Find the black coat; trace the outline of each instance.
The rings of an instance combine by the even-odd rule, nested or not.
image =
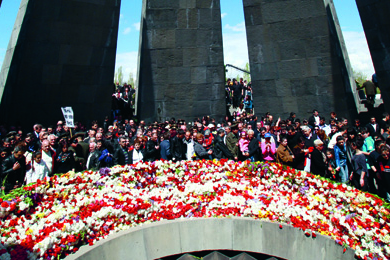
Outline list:
[[[218,135],[216,135],[214,140],[214,144],[213,155],[216,157],[214,158],[220,159],[224,158],[225,159],[234,159],[234,157],[226,145],[223,140],[223,138]]]
[[[311,172],[316,175],[319,175],[323,177],[325,176],[327,167],[326,162],[324,162],[324,160],[323,153],[317,149],[315,147],[313,151],[311,154]]]
[[[6,158],[2,163],[1,180],[1,185],[4,181],[5,190],[8,191],[12,189],[16,185],[16,181],[19,184],[23,184],[25,178],[26,172],[26,158],[23,156],[17,160],[13,154],[12,154]],[[21,167],[17,170],[13,170],[13,166],[17,162],[19,163]]]
[[[93,153],[88,156],[89,160],[88,165],[86,165],[88,170],[97,170],[99,167],[99,162],[100,152],[97,150],[96,149]]]
[[[314,142],[317,138],[318,139],[316,134],[312,134],[311,138],[309,139],[305,137],[307,136],[304,136],[305,140],[305,147],[314,147]]]
[[[370,136],[379,135],[380,135],[380,128],[379,124],[376,123],[375,126],[376,124],[376,131],[373,126],[370,123],[366,125],[366,127],[370,134]]]
[[[121,165],[123,166],[130,163],[129,157],[129,153],[130,152],[126,151],[120,147],[120,148],[117,149],[114,155],[114,165]],[[126,162],[126,154],[124,153],[127,153],[128,160]]]
[[[174,161],[185,160],[186,160],[187,145],[183,142],[184,141],[176,136],[170,140],[170,148],[171,156]]]
[[[253,138],[250,142],[248,146],[249,153],[249,157],[250,159],[253,155],[255,161],[260,161],[261,157],[260,158],[260,153],[259,142],[257,138]]]
[[[75,169],[76,165],[75,159],[73,155],[73,152],[69,151],[67,152],[62,152],[58,154],[56,159],[55,162],[55,173],[66,173],[73,169]]]
[[[308,124],[313,127],[315,126],[316,121],[314,115],[310,116],[308,120]]]
[[[155,149],[155,146],[158,146],[158,143],[153,141],[151,140],[152,139],[148,140],[145,147],[144,160],[145,161],[151,162],[156,160],[160,159],[160,149]]]

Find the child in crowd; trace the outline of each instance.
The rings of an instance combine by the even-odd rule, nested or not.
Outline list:
[[[33,154],[32,159],[31,168],[26,174],[26,184],[32,183],[37,181],[38,179],[42,180],[49,175],[49,170],[47,166],[43,160],[42,162],[42,153],[39,151]]]
[[[252,113],[252,108],[253,106],[252,101],[250,96],[246,96],[245,101],[244,99],[244,103],[245,111],[248,113]]]
[[[243,131],[242,133],[241,131],[241,136],[238,143],[240,150],[243,155],[248,154],[249,148],[248,149],[249,143],[249,139],[248,141],[247,135],[245,131]]]
[[[326,160],[328,168],[327,169],[327,173],[325,177],[329,178],[330,179],[335,181],[338,178],[336,169],[337,167],[335,158],[334,153],[335,152],[331,149],[328,149],[326,152],[326,154],[327,160]]]

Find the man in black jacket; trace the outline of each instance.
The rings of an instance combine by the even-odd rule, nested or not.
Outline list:
[[[92,142],[90,143],[89,144],[89,154],[87,158],[87,165],[86,165],[88,170],[97,170],[99,167],[99,160],[100,154],[99,150],[96,149],[96,143]]]
[[[120,147],[117,148],[115,152],[114,159],[114,164],[117,165],[121,165],[123,166],[130,163],[128,150],[126,144],[126,137],[122,136],[121,138],[120,136],[119,145]]]
[[[157,133],[153,133],[150,139],[147,141],[145,149],[144,160],[150,162],[160,159],[160,147],[158,143],[158,137]]]
[[[2,165],[1,178],[1,182],[4,186],[5,191],[8,192],[13,189],[23,184],[25,178],[26,172],[26,160],[22,146],[16,146],[12,154],[3,161]]]
[[[215,135],[214,144],[214,154],[215,158],[220,159],[224,158],[227,159],[234,159],[233,155],[232,154],[224,142],[225,130],[223,129],[219,129],[216,136]]]
[[[170,148],[173,162],[174,161],[178,161],[185,160],[186,158],[187,145],[183,142],[184,135],[185,133],[183,129],[179,129],[176,136],[171,139],[170,142]]]
[[[314,142],[314,149],[312,153],[311,154],[311,171],[313,174],[318,175],[324,177],[326,172],[326,157],[322,150],[323,150],[323,143],[321,140],[317,139]]]
[[[376,119],[374,116],[370,118],[370,124],[369,122],[366,126],[369,132],[371,137],[378,136],[381,134],[380,127],[378,123],[376,123]]]
[[[320,122],[320,118],[318,110],[314,109],[313,111],[313,115],[309,117],[309,122],[308,120],[309,125],[313,128],[317,125],[318,126]]]

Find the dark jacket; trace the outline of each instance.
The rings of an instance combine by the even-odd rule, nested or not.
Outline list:
[[[254,161],[260,161],[261,158],[260,153],[261,155],[260,151],[259,142],[257,138],[253,138],[250,142],[248,146],[249,158],[254,158]]]
[[[237,145],[238,141],[238,136],[237,136],[232,132],[231,132],[227,135],[226,140],[226,145],[234,157],[238,157],[238,150],[239,150]]]
[[[128,151],[127,151],[121,147],[119,147],[116,151],[114,157],[114,165],[120,165],[125,166],[123,165],[129,164],[129,155]],[[127,155],[127,161],[126,158],[126,153]]]
[[[223,138],[218,135],[216,135],[214,141],[214,146],[213,153],[215,157],[215,158],[220,159],[224,158],[225,159],[234,159],[233,155],[225,144]]]
[[[305,136],[304,135],[305,141],[305,147],[314,147],[314,142],[317,138],[318,139],[316,134],[312,133],[311,139],[310,137],[309,139]]]
[[[370,136],[373,137],[375,135],[380,135],[380,127],[378,123],[375,123],[376,129],[376,131],[373,126],[374,125],[371,125],[370,123],[366,125],[367,130],[370,132]]]
[[[155,148],[155,146],[158,146],[158,143],[151,140],[151,139],[149,140],[148,140],[145,147],[144,160],[145,161],[151,162],[156,160],[160,159],[160,148],[158,149]]]
[[[304,170],[305,166],[306,154],[303,150],[307,148],[305,146],[302,150],[299,146],[300,145],[296,145],[293,149],[292,151],[294,155],[294,163],[293,167],[299,170]]]
[[[170,160],[172,158],[171,151],[171,144],[169,140],[165,140],[160,143],[160,151],[161,159],[168,160]]]
[[[100,152],[97,150],[96,150],[90,154],[89,155],[87,159],[89,158],[89,160],[88,165],[86,165],[88,170],[97,170],[99,167],[99,162]]]
[[[207,150],[202,146],[204,145],[202,145],[197,142],[195,142],[194,145],[194,149],[196,156],[196,158],[197,160],[202,159],[210,159],[210,155],[209,155]]]
[[[170,140],[170,147],[172,158],[173,160],[177,161],[181,160],[185,160],[186,158],[187,145],[183,142],[184,141],[176,136]]]
[[[314,115],[310,116],[308,120],[308,124],[313,127],[315,126],[316,121]]]
[[[319,175],[323,177],[325,176],[327,168],[326,162],[324,160],[324,155],[321,150],[320,152],[318,149],[314,148],[313,152],[311,154],[311,172],[316,175]]]
[[[76,165],[75,159],[73,155],[73,152],[69,151],[67,152],[63,152],[59,153],[55,161],[55,173],[66,173],[73,169],[75,169]]]
[[[4,182],[4,184],[5,190],[8,191],[12,189],[16,185],[16,181],[19,184],[23,184],[25,178],[26,172],[26,158],[23,156],[17,160],[13,154],[12,154],[6,158],[2,163],[1,180],[1,185],[2,187]],[[17,162],[19,163],[21,167],[17,170],[13,170],[13,166]]]

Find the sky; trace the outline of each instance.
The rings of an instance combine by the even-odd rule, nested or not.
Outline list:
[[[368,76],[372,75],[374,71],[366,40],[361,23],[357,8],[354,0],[334,0],[336,10],[346,44],[349,56],[352,66],[355,71],[362,72]],[[139,39],[142,0],[122,0],[118,37],[118,43],[116,61],[116,68],[122,66],[125,81],[131,72],[136,77]],[[248,61],[248,57],[242,0],[221,0],[221,13],[223,33],[224,55],[225,64],[232,64],[243,69]],[[0,68],[2,64],[21,0],[3,0],[0,9]],[[227,77],[235,77],[240,72],[230,68]]]

